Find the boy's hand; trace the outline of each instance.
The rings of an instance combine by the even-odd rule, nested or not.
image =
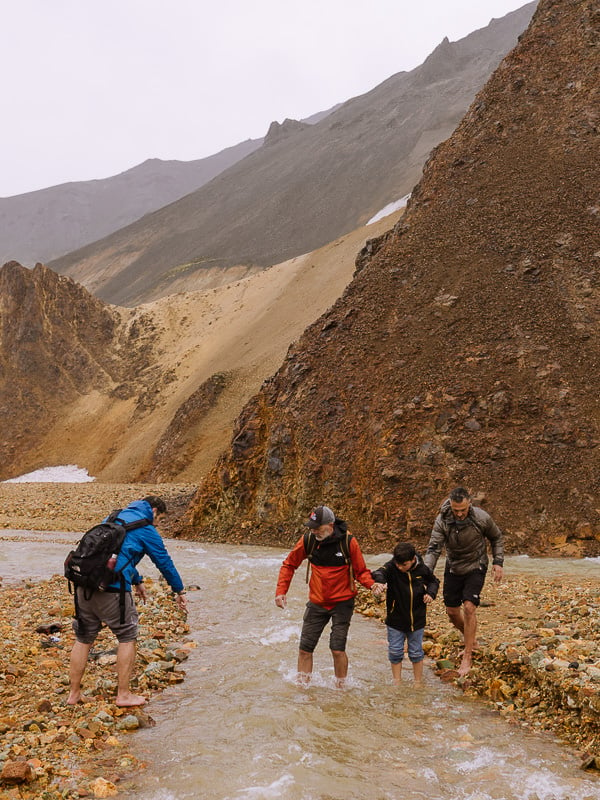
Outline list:
[[[375,583],[371,586],[371,590],[376,597],[379,597],[384,592],[386,588],[386,584],[379,583]]]
[[[433,597],[432,597],[428,594],[424,594],[423,597],[423,602],[426,604],[433,602]]]

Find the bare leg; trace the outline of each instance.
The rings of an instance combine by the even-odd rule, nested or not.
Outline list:
[[[461,664],[458,671],[459,676],[465,676],[469,671],[472,665],[472,657],[475,644],[477,625],[476,610],[476,606],[469,601],[465,601],[463,605],[463,622],[464,650]]]
[[[117,674],[118,684],[116,702],[116,706],[129,707],[133,707],[143,705],[147,700],[142,696],[131,693],[130,688],[130,683],[135,659],[136,649],[136,641],[129,642],[120,642],[117,651]]]
[[[348,658],[345,651],[341,651],[331,650],[334,666],[334,672],[336,679],[336,686],[339,688],[343,688],[348,671]]]
[[[452,625],[464,634],[464,620],[462,611],[461,607],[446,607],[446,611]]]
[[[313,653],[307,651],[299,650],[297,672],[298,670],[298,682],[304,685],[309,684],[313,666]]]
[[[402,679],[402,661],[397,663],[391,663],[392,678],[395,685],[400,686]]]
[[[92,644],[84,644],[76,640],[71,651],[69,676],[70,680],[70,692],[66,702],[70,705],[74,705],[81,702],[81,682],[86,667],[89,654]]]
[[[415,686],[423,686],[423,660],[413,663],[414,682]]]

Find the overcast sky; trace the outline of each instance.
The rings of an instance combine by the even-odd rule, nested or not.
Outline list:
[[[206,157],[248,138],[264,137],[271,121],[306,117],[370,90],[395,73],[417,67],[445,36],[453,41],[526,4],[521,0],[308,0],[19,0],[4,3],[0,20],[3,103],[0,131],[0,198],[66,182],[112,176],[150,158],[190,160]]]

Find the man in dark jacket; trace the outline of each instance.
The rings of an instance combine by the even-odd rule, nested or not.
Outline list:
[[[126,523],[147,519],[153,521],[126,533],[114,570],[121,573],[125,580],[125,610],[121,614],[121,583],[118,579],[104,591],[95,591],[88,598],[80,587],[76,587],[76,599],[77,617],[72,624],[77,638],[72,649],[70,663],[70,692],[66,704],[73,705],[81,701],[81,683],[91,647],[104,622],[118,638],[117,659],[117,688],[116,705],[124,707],[140,706],[145,703],[145,697],[131,693],[130,682],[134,666],[138,628],[138,616],[132,594],[132,585],[137,596],[145,603],[146,593],[142,577],[136,567],[144,555],[148,555],[159,570],[175,594],[176,603],[183,612],[187,609],[184,586],[160,535],[154,525],[166,512],[166,505],[162,497],[150,496],[142,500],[133,502],[119,514],[119,519]]]
[[[306,525],[312,532],[300,538],[281,566],[276,591],[275,604],[284,609],[287,603],[287,594],[293,575],[304,559],[309,558],[312,568],[309,586],[309,599],[304,616],[298,656],[298,678],[301,683],[309,683],[313,665],[313,652],[326,625],[331,620],[330,648],[332,653],[336,683],[340,688],[344,685],[348,670],[348,660],[345,650],[348,631],[354,607],[354,599],[357,593],[354,582],[354,578],[369,589],[374,582],[366,565],[357,540],[348,532],[346,523],[335,516],[334,512],[327,506],[318,506],[311,513]]]
[[[443,504],[434,524],[424,562],[433,570],[444,546],[446,550],[446,565],[444,575],[443,595],[447,613],[452,624],[463,633],[464,647],[461,664],[458,671],[460,676],[466,675],[471,668],[477,628],[476,609],[480,602],[480,594],[484,584],[489,561],[487,551],[488,541],[492,549],[494,581],[501,582],[503,575],[503,534],[489,514],[482,509],[472,505],[470,496],[466,489],[459,487],[452,490],[449,497]]]
[[[394,549],[393,558],[371,574],[376,583],[373,588],[374,593],[378,593],[380,587],[387,586],[386,599],[387,616],[385,622],[387,627],[388,653],[394,683],[399,686],[402,678],[402,662],[404,654],[405,640],[408,644],[408,657],[412,664],[415,685],[423,685],[423,637],[426,620],[426,606],[435,599],[439,586],[439,581],[425,564],[411,543],[401,542]]]

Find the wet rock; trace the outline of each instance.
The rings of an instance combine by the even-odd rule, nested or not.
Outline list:
[[[140,723],[138,717],[133,714],[128,714],[128,715],[119,720],[116,724],[117,730],[125,730],[129,731],[138,729],[140,727]]]

